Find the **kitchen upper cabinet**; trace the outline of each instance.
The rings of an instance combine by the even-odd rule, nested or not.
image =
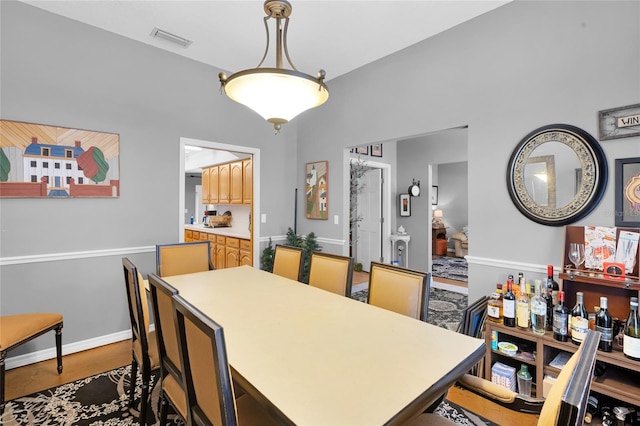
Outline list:
[[[230,169],[230,164],[229,163],[225,164],[218,165],[218,202],[222,204],[228,204],[230,197],[229,189]]]
[[[208,189],[209,195],[209,204],[215,204],[219,203],[219,166],[213,166],[208,168],[209,170],[209,185]],[[203,181],[204,183],[204,171],[203,173]],[[205,187],[203,183],[203,188]],[[204,193],[204,188],[203,192]]]
[[[253,192],[253,177],[252,158],[203,168],[202,173],[202,204],[252,204]]]
[[[243,162],[241,161],[230,163],[230,171],[229,194],[229,202],[232,204],[243,204]]]
[[[252,159],[250,158],[242,161],[243,173],[243,204],[252,204],[253,188],[253,178]]]
[[[212,203],[210,199],[210,168],[202,168],[201,190],[202,190],[201,196],[202,200],[202,204],[208,204]]]

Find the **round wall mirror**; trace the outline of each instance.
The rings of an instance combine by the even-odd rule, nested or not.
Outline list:
[[[596,207],[605,191],[607,180],[607,164],[605,156],[598,142],[586,132],[574,126],[563,124],[553,124],[536,129],[522,139],[511,156],[507,172],[507,184],[510,197],[520,212],[533,221],[549,226],[563,226],[574,222],[584,217]]]

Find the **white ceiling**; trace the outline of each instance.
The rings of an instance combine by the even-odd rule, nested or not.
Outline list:
[[[317,0],[290,0],[293,8],[289,23],[288,46],[291,59],[298,70],[313,75],[321,68],[326,70],[328,81],[448,29],[509,2],[511,0],[415,0],[411,1]],[[263,55],[266,42],[263,20],[265,14],[262,0],[232,0],[167,1],[147,0],[126,1],[110,0],[23,0],[24,2],[49,11],[220,68],[231,73],[244,69],[256,67]],[[184,48],[150,36],[154,26],[193,41],[189,47]],[[265,65],[274,66],[272,46]]]

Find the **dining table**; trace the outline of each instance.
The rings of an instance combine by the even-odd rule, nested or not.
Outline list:
[[[178,290],[182,298],[223,327],[229,364],[234,382],[264,406],[281,424],[339,426],[401,424],[423,412],[441,397],[456,380],[467,372],[485,355],[485,341],[468,336],[248,266],[236,267],[162,278]]]

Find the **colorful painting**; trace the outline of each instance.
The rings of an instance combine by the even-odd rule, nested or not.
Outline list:
[[[328,161],[321,161],[306,164],[306,218],[311,219],[328,219]]]
[[[93,197],[119,197],[119,135],[115,134],[4,120],[0,120],[0,197],[5,198],[31,197],[50,198]]]

